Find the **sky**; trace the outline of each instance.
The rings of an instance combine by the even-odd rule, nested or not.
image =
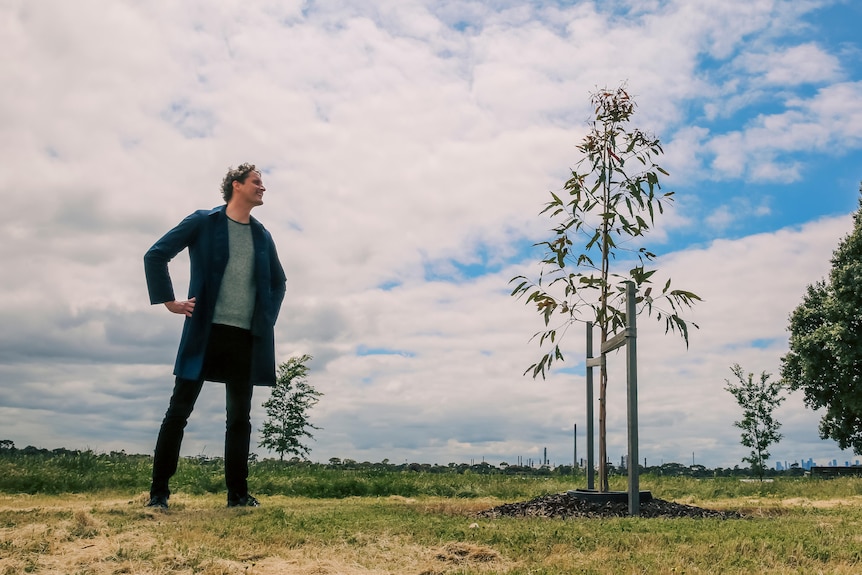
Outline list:
[[[316,426],[309,459],[433,463],[542,461],[561,466],[585,455],[585,329],[578,323],[563,338],[565,360],[542,380],[522,373],[544,353],[532,336],[544,326],[536,311],[510,295],[512,277],[537,277],[542,251],[533,244],[550,239],[553,222],[539,212],[570,175],[591,116],[590,93],[623,84],[638,104],[632,124],[662,141],[663,188],[677,198],[643,242],[656,255],[657,276],[704,298],[685,317],[701,326],[685,342],[648,316],[638,317],[639,455],[649,465],[672,462],[732,467],[748,454],[734,426],[742,411],[725,387],[733,364],[777,377],[788,339],[788,318],[808,286],[828,275],[831,254],[850,229],[862,179],[862,2],[838,0],[362,1],[223,0],[219,2],[0,0],[0,189],[5,207],[0,218],[0,437],[22,446],[150,453],[173,386],[172,368],[183,319],[148,301],[141,257],[158,238],[194,210],[221,205],[219,185],[228,168],[249,161],[260,167],[268,192],[253,213],[272,234],[289,279],[287,295],[276,328],[277,360],[311,354],[308,382],[324,395],[308,415]],[[783,439],[770,449],[774,462],[853,460],[857,457],[818,437],[819,414],[805,407],[797,391],[777,409]],[[225,396],[221,384],[206,384],[186,432],[182,455],[221,456]],[[616,463],[626,451],[625,362],[621,352],[609,356],[608,455]],[[183,252],[170,265],[177,294],[186,293],[188,258]],[[256,388],[252,418],[256,447],[269,389]]]

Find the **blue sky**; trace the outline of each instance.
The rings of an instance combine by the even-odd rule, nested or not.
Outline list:
[[[787,344],[786,320],[807,286],[826,275],[832,250],[849,230],[862,179],[862,6],[857,2],[830,0],[672,0],[596,2],[358,2],[246,1],[165,3],[13,1],[0,5],[0,29],[5,41],[0,98],[0,185],[6,205],[0,223],[0,437],[16,444],[149,453],[172,386],[171,368],[181,326],[162,306],[148,306],[141,259],[148,246],[191,211],[220,204],[218,185],[227,168],[249,160],[262,168],[268,192],[255,214],[273,234],[289,278],[287,298],[276,331],[278,357],[312,354],[310,382],[325,394],[311,416],[318,427],[311,458],[434,462],[537,460],[546,446],[553,463],[570,462],[572,424],[584,425],[583,334],[578,326],[565,337],[566,364],[542,381],[521,375],[541,354],[531,335],[541,328],[540,316],[508,295],[510,277],[537,273],[535,242],[548,238],[551,223],[539,215],[550,191],[562,189],[588,125],[590,92],[624,83],[639,105],[634,125],[658,136],[665,147],[660,162],[671,174],[662,184],[678,198],[646,239],[662,275],[705,298],[690,315],[702,328],[692,333],[689,348],[646,317],[639,328],[641,455],[649,460],[733,466],[746,454],[733,423],[740,411],[724,386],[734,362],[751,372],[776,372]],[[771,452],[779,461],[855,459],[817,436],[818,417],[793,394],[778,412],[786,438]],[[218,384],[206,387],[185,437],[184,454],[221,454],[224,400]],[[625,449],[624,388],[612,366],[609,454],[615,462]],[[187,258],[180,256],[170,267],[178,294],[185,290]],[[268,391],[257,390],[254,422],[259,428]]]

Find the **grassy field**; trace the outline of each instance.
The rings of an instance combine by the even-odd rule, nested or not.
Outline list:
[[[862,479],[780,478],[768,484],[741,482],[736,478],[701,479],[642,476],[640,484],[658,498],[717,509],[741,511],[746,519],[571,519],[477,518],[474,513],[494,506],[582,486],[582,480],[562,477],[344,470],[264,464],[253,464],[250,485],[263,504],[258,509],[226,509],[218,462],[183,462],[169,511],[145,509],[148,458],[109,462],[93,459],[58,462],[0,458],[0,574],[46,573],[70,575],[198,573],[207,575],[260,574],[382,574],[439,575],[449,574],[752,573],[862,573]],[[613,488],[624,489],[624,478],[615,478]]]

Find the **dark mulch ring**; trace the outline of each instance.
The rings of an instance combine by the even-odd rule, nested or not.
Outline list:
[[[629,517],[628,502],[593,502],[571,496],[565,493],[539,497],[529,501],[505,504],[477,513],[478,517],[488,518],[511,517],[585,518]],[[737,512],[712,510],[653,498],[640,504],[640,516],[647,518],[677,518],[682,517],[699,518],[742,519],[743,515]]]

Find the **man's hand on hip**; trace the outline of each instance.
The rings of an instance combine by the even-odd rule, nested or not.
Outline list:
[[[184,315],[187,317],[191,317],[195,306],[195,297],[184,301],[177,301],[165,302],[166,308],[173,313]]]

